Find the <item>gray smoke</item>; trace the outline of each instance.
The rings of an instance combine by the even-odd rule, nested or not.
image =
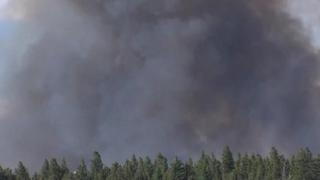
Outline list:
[[[299,147],[307,146],[315,150],[320,150],[320,146],[315,141],[319,136],[318,110],[319,102],[318,73],[319,57],[311,46],[308,38],[304,36],[300,24],[283,11],[285,1],[242,0],[94,0],[18,0],[10,5],[18,10],[24,15],[24,25],[20,27],[20,33],[30,41],[20,49],[11,48],[12,54],[9,60],[5,87],[2,94],[6,111],[2,113],[0,125],[0,160],[9,164],[21,159],[34,166],[39,166],[45,157],[65,157],[77,162],[81,156],[88,157],[95,150],[100,151],[107,162],[125,159],[133,154],[142,155],[154,155],[160,151],[168,155],[192,156],[202,150],[215,151],[228,143],[235,151],[266,152],[272,146],[276,146],[289,153]],[[13,47],[19,47],[20,41],[16,40]]]

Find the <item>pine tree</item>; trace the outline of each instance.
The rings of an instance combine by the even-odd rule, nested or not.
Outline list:
[[[210,159],[208,155],[209,167],[210,177],[211,175],[213,179],[222,179],[221,166],[221,162],[220,164],[219,159],[218,161],[212,152],[211,157]]]
[[[302,149],[293,157],[292,162],[292,169],[290,175],[291,173],[291,179],[296,180],[311,180],[313,175],[312,168],[311,169],[312,163],[312,156],[311,152],[307,149]]]
[[[226,146],[223,151],[222,158],[222,168],[223,176],[225,177],[233,171],[235,167],[234,162],[233,156],[231,150],[230,152],[230,148],[227,146]]]
[[[108,177],[107,176],[107,180],[127,180],[124,176],[122,168],[120,164],[116,162],[112,165],[112,166],[110,170],[110,173]],[[132,178],[133,180],[133,177]]]
[[[54,158],[52,159],[51,159],[49,163],[50,164],[49,168],[50,166],[49,171],[49,178],[47,179],[52,180],[61,180],[61,179],[63,175],[61,171],[61,169],[56,159]]]
[[[31,179],[34,180],[40,180],[40,177],[36,172],[32,177]],[[0,179],[1,179],[1,178],[0,177]]]
[[[154,171],[152,176],[152,180],[162,180],[164,177],[167,171],[168,167],[167,159],[161,154],[159,154],[156,159],[154,165]]]
[[[123,167],[124,175],[127,178],[131,178],[135,176],[138,166],[138,162],[135,155],[134,154],[131,160],[126,160],[126,161]]]
[[[249,179],[250,167],[250,160],[248,155],[247,153],[241,158],[240,169],[240,175],[241,179]]]
[[[135,180],[148,180],[149,177],[148,176],[147,172],[145,168],[143,159],[141,158],[139,158],[138,165],[137,169],[133,177],[134,177]]]
[[[103,164],[100,154],[98,152],[94,152],[93,155],[93,159],[91,161],[91,178],[94,180],[100,180],[104,179],[103,174]]]
[[[82,159],[80,162],[80,164],[75,172],[75,177],[79,180],[89,180],[89,175],[85,161]]]
[[[172,163],[171,164],[170,170],[169,173],[169,179],[172,180],[185,180],[186,178],[186,174],[184,164],[176,157]]]
[[[320,178],[320,155],[319,155],[314,159],[313,160],[311,166],[312,176],[312,180],[319,180]]]
[[[262,155],[257,155],[257,160],[256,167],[257,165],[256,172],[257,170],[256,175],[255,179],[261,180],[259,179],[264,179],[266,171],[265,163],[262,157],[260,156]]]
[[[279,154],[276,148],[272,147],[269,157],[270,157],[269,164],[269,166],[268,179],[273,180],[280,180],[282,177],[282,168],[281,159]]]
[[[194,164],[192,159],[190,157],[189,159],[185,165],[186,179],[187,180],[195,180]]]
[[[19,161],[17,169],[15,170],[16,180],[30,180],[30,177],[28,172],[26,168],[21,161],[20,163]]]
[[[49,179],[50,169],[50,167],[49,162],[46,158],[42,166],[40,174],[40,179],[43,180],[47,180]]]
[[[67,164],[66,160],[63,158],[61,164],[61,171],[63,178],[65,176],[69,176],[69,174],[70,172],[68,167]]]
[[[11,169],[5,168],[7,169],[3,169],[0,165],[0,179],[3,180],[16,180],[16,178]]]
[[[211,180],[213,177],[213,173],[211,172],[210,165],[210,157],[206,154],[203,151],[202,154],[198,162],[196,163],[195,168],[195,179],[200,180]]]
[[[147,156],[144,160],[144,167],[148,177],[148,179],[151,179],[152,178],[153,170],[153,165],[151,159],[148,157]]]
[[[103,176],[105,180],[110,174],[111,170],[108,166],[105,166],[103,170]]]

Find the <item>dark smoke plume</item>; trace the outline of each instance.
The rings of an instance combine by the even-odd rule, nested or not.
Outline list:
[[[53,156],[64,157],[78,161],[80,156],[89,156],[94,149],[100,151],[107,162],[124,159],[133,154],[154,156],[158,151],[170,155],[179,155],[184,156],[198,154],[201,150],[214,151],[227,144],[237,151],[251,151],[266,152],[272,145],[290,153],[295,148],[306,146],[316,150],[320,149],[316,141],[319,136],[318,109],[318,56],[311,46],[308,38],[303,35],[301,25],[284,11],[284,1],[244,0],[56,0],[18,0],[11,5],[22,13],[24,20],[20,33],[30,39],[23,50],[11,49],[21,55],[12,56],[9,60],[7,83],[3,93],[6,110],[1,117],[0,137],[1,161],[12,163],[17,159],[26,161],[35,166],[39,166],[44,158]]]

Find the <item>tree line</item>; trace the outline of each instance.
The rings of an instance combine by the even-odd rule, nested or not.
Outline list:
[[[276,148],[272,148],[269,154],[265,156],[258,154],[239,154],[235,155],[231,152],[229,147],[225,147],[222,154],[221,158],[216,158],[214,154],[208,154],[204,152],[201,154],[200,158],[195,161],[191,159],[183,161],[177,157],[170,161],[164,156],[160,154],[152,160],[148,157],[138,157],[134,156],[122,163],[115,162],[109,166],[104,164],[99,153],[94,151],[91,162],[87,165],[83,159],[75,170],[69,169],[65,160],[59,162],[54,158],[49,160],[45,160],[40,170],[32,175],[28,171],[22,162],[19,162],[17,168],[13,169],[0,167],[0,180],[320,180],[320,155],[313,155],[311,151],[307,148],[301,149],[295,154],[288,158],[278,152]]]

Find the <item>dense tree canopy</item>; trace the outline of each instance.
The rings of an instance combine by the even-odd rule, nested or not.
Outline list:
[[[143,158],[134,156],[122,163],[115,162],[109,166],[103,163],[103,160],[98,152],[94,152],[91,162],[88,168],[85,161],[81,160],[79,165],[75,170],[70,170],[64,158],[61,162],[54,158],[49,160],[45,160],[39,172],[35,172],[32,177],[22,162],[19,162],[17,167],[13,170],[6,168],[0,167],[0,180],[320,180],[320,155],[314,156],[309,149],[301,149],[294,155],[288,158],[278,152],[276,148],[272,148],[269,154],[265,157],[258,154],[238,154],[234,156],[229,147],[225,147],[220,160],[216,158],[213,154],[202,153],[199,159],[195,161],[191,159],[184,161],[176,157],[169,161],[164,155],[160,154],[153,160],[148,157]]]

